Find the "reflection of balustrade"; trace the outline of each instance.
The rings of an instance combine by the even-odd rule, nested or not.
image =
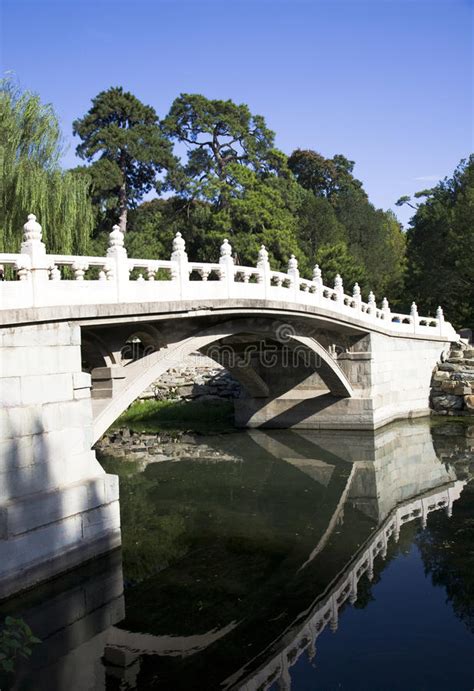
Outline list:
[[[289,259],[287,273],[270,270],[267,249],[261,246],[256,267],[235,265],[230,244],[225,239],[220,250],[220,259],[217,263],[189,262],[184,240],[178,232],[173,242],[173,251],[170,260],[129,259],[124,244],[124,235],[116,225],[109,236],[109,246],[106,257],[48,255],[42,239],[42,228],[32,213],[24,227],[24,239],[20,254],[0,254],[0,264],[11,267],[17,281],[3,281],[0,285],[0,298],[3,309],[48,306],[118,303],[122,302],[173,301],[187,299],[223,299],[227,298],[262,299],[305,304],[342,315],[350,319],[379,325],[390,332],[454,337],[454,330],[444,319],[442,309],[438,308],[436,317],[420,317],[414,302],[409,315],[392,312],[385,297],[381,309],[377,307],[374,294],[370,292],[367,303],[362,300],[359,286],[355,284],[352,296],[345,294],[341,277],[337,275],[333,287],[324,286],[320,268],[315,266],[312,280],[301,278],[295,256]]]
[[[392,537],[398,542],[401,526],[420,517],[424,529],[428,514],[444,508],[448,516],[452,516],[452,504],[460,497],[465,481],[455,481],[440,489],[429,492],[419,497],[400,504],[369,539],[342,574],[336,576],[323,594],[318,599],[305,623],[300,625],[298,634],[267,664],[249,679],[239,685],[240,691],[263,691],[270,688],[280,677],[284,683],[283,688],[290,689],[291,681],[288,671],[297,661],[305,650],[312,660],[316,652],[316,641],[328,625],[333,632],[337,631],[340,610],[346,602],[353,604],[357,601],[358,582],[364,574],[372,581],[374,561],[379,555],[385,560],[389,541]]]

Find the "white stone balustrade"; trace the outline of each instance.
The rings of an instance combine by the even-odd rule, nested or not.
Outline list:
[[[240,266],[234,263],[231,244],[225,239],[220,249],[220,259],[215,263],[193,262],[188,259],[184,237],[179,232],[174,239],[171,257],[167,260],[127,258],[124,235],[116,225],[109,236],[109,246],[105,257],[49,255],[42,240],[42,228],[32,213],[24,227],[24,237],[20,253],[0,253],[0,264],[12,267],[16,280],[6,280],[0,283],[0,310],[69,305],[173,301],[196,299],[269,299],[280,302],[297,303],[312,306],[319,310],[343,315],[345,319],[367,323],[372,329],[378,324],[386,331],[405,334],[433,335],[454,338],[455,332],[451,325],[445,321],[442,309],[438,308],[436,316],[421,317],[414,302],[409,315],[392,312],[385,297],[379,309],[372,290],[366,303],[362,299],[359,285],[355,284],[351,295],[344,293],[343,278],[337,274],[333,287],[324,286],[321,268],[315,265],[312,280],[301,278],[297,260],[293,254],[289,260],[287,273],[271,270],[266,248],[262,244],[256,267]]]

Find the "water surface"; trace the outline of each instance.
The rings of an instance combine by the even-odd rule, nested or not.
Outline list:
[[[252,431],[198,438],[198,445],[170,445],[159,455],[143,451],[119,458],[111,456],[101,459],[106,470],[120,475],[123,549],[3,605],[0,613],[24,617],[44,643],[38,645],[29,664],[20,669],[14,688],[46,690],[164,689],[168,690],[259,689],[464,690],[474,689],[474,483],[468,483],[474,473],[473,436],[455,424],[432,430],[426,421],[394,424],[376,433],[300,431]]]

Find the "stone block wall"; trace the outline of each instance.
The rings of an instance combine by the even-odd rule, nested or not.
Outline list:
[[[410,338],[394,338],[379,334],[371,334],[371,382],[370,395],[373,402],[374,420],[376,427],[395,419],[429,415],[430,411],[429,403],[430,381],[436,363],[449,346],[448,342]]]
[[[91,449],[92,433],[92,411],[90,397],[90,375],[81,372],[80,329],[71,323],[45,324],[0,329],[0,599],[74,566],[120,544],[120,519],[118,497],[118,478],[105,474]]]

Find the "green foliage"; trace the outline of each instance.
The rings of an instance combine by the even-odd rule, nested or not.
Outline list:
[[[169,113],[164,121],[164,127],[172,139],[185,143],[188,147],[187,162],[183,167],[168,176],[168,187],[174,189],[180,194],[193,198],[198,198],[217,203],[219,207],[225,206],[233,190],[230,171],[231,165],[236,163],[249,167],[255,171],[265,171],[276,161],[272,153],[274,133],[267,128],[263,116],[252,115],[247,105],[243,104],[238,105],[229,100],[210,100],[199,94],[181,94],[173,103]]]
[[[377,209],[368,201],[366,194],[362,190],[348,189],[336,197],[334,201],[337,218],[345,227],[348,247],[355,260],[364,265],[366,270],[367,280],[361,286],[364,291],[372,290],[380,297],[386,295],[392,300],[399,297],[401,290],[404,273],[404,237],[400,225],[392,213]]]
[[[444,307],[446,317],[457,327],[474,326],[474,154],[466,160],[462,160],[451,178],[446,178],[431,190],[423,190],[423,196],[427,198],[419,206],[410,223],[407,251],[408,267],[407,293],[412,295],[421,310],[433,314],[440,303]]]
[[[171,144],[161,131],[155,110],[139,101],[133,94],[126,92],[120,87],[113,87],[98,94],[92,101],[92,107],[86,115],[73,123],[73,133],[78,135],[82,141],[76,149],[78,155],[89,162],[93,162],[93,174],[94,196],[106,208],[112,207],[118,211],[122,230],[126,230],[128,208],[136,206],[145,193],[149,192],[156,183],[157,174],[165,167],[170,168],[174,162],[171,151]]]
[[[301,202],[296,212],[298,243],[304,255],[312,268],[317,262],[317,250],[323,245],[345,242],[347,234],[345,228],[338,220],[332,204],[325,198],[316,195],[309,191],[304,191],[301,198]]]
[[[367,274],[364,266],[356,261],[349,251],[345,242],[338,242],[340,243],[322,245],[316,253],[316,262],[320,267],[322,271],[323,279],[326,285],[333,285],[336,275],[340,274],[346,283],[345,290],[350,292],[350,287],[354,285],[356,282],[360,285],[365,285],[367,281]]]
[[[0,670],[7,673],[13,673],[19,658],[28,659],[31,655],[33,646],[42,642],[34,636],[29,626],[21,619],[16,619],[9,616],[5,618],[4,626],[0,630]]]
[[[57,118],[51,106],[42,104],[38,96],[29,92],[22,93],[10,80],[2,80],[0,84],[0,252],[18,252],[22,238],[22,229],[28,214],[34,212],[43,226],[43,239],[51,253],[87,253],[89,240],[94,222],[94,214],[89,195],[90,178],[87,174],[79,175],[61,171],[58,164],[62,151],[61,137]]]
[[[339,194],[350,189],[357,190],[362,189],[362,183],[351,175],[355,162],[350,161],[340,154],[335,155],[332,159],[326,159],[320,154],[314,151],[296,149],[288,159],[288,166],[295,176],[299,184],[306,189],[312,191],[315,196],[320,196],[330,199]]]
[[[288,158],[288,166],[293,172],[297,180],[310,194],[299,211],[299,240],[307,255],[319,262],[324,261],[318,254],[318,246],[338,246],[333,250],[320,248],[325,262],[330,261],[325,274],[334,275],[334,262],[339,259],[343,262],[338,271],[348,285],[356,275],[364,293],[373,290],[379,295],[386,294],[396,300],[402,292],[405,266],[405,246],[401,227],[392,213],[374,209],[360,183],[352,174],[354,163],[339,154],[328,160],[315,151],[298,149]]]

